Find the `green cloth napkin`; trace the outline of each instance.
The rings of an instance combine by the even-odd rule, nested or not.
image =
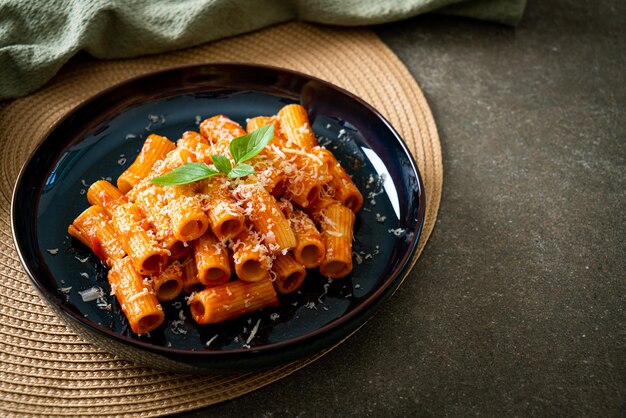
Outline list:
[[[42,86],[76,53],[83,50],[98,58],[124,58],[156,53],[193,46],[213,40],[259,29],[271,25],[296,19],[326,24],[351,26],[378,24],[408,18],[425,12],[436,11],[515,25],[521,18],[527,0],[248,0],[4,0],[0,0],[0,100],[25,95]]]

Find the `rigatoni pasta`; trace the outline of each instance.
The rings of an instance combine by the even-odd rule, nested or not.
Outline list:
[[[114,210],[112,218],[113,224],[123,248],[129,256],[138,272],[145,275],[157,274],[165,267],[169,257],[169,251],[158,244],[155,238],[142,225],[142,217],[139,209],[134,203],[126,203],[119,206]]]
[[[317,147],[312,152],[322,159],[327,165],[331,178],[328,186],[335,199],[339,201],[354,212],[358,212],[362,206],[364,198],[350,177],[339,163],[331,152],[324,148]]]
[[[320,266],[320,273],[331,278],[338,278],[343,277],[349,273],[352,269],[352,248],[353,230],[355,219],[354,213],[349,209],[341,204],[337,203],[329,206],[322,210],[320,217],[321,230],[326,250],[324,258]]]
[[[306,110],[303,106],[296,104],[292,104],[284,107],[278,112],[278,116],[283,133],[288,140],[288,145],[292,143],[294,148],[307,152],[311,152],[314,147],[318,145],[314,134],[310,125]]]
[[[114,295],[116,296],[121,308],[125,315],[133,332],[138,334],[142,334],[150,332],[158,327],[164,321],[164,312],[155,295],[153,290],[136,270],[133,262],[129,257],[125,257],[114,262],[111,269],[108,274],[108,278]]]
[[[170,216],[172,232],[175,238],[183,242],[188,242],[200,237],[205,233],[209,226],[209,220],[192,186],[188,184],[170,187],[167,196],[167,210]]]
[[[210,324],[229,320],[258,309],[279,305],[279,296],[296,292],[307,278],[307,269],[319,267],[320,274],[332,279],[344,277],[352,271],[352,245],[355,214],[362,206],[363,196],[330,151],[318,145],[305,108],[296,104],[285,106],[276,115],[254,117],[247,121],[248,135],[241,125],[223,115],[211,116],[200,123],[199,132],[186,131],[176,143],[156,134],[148,136],[135,161],[117,178],[117,187],[104,180],[93,183],[86,194],[90,207],[78,216],[68,228],[69,234],[84,243],[110,267],[108,279],[133,332],[140,334],[155,330],[163,321],[164,316],[159,301],[172,301],[182,293],[187,295],[191,315],[199,324]]]
[[[246,227],[231,243],[232,257],[236,273],[240,280],[251,282],[258,281],[264,278],[267,274],[270,264],[270,259],[267,247],[262,244],[260,238],[257,233]]]
[[[80,214],[68,228],[68,233],[73,237],[79,240],[90,248],[107,266],[111,267],[115,260],[120,259],[126,255],[126,253],[119,239],[115,230],[111,224],[111,219],[105,210],[99,206],[91,206]]]
[[[211,231],[207,231],[204,235],[195,241],[193,253],[197,270],[198,280],[203,284],[207,286],[214,286],[227,283],[231,276],[231,271],[228,250],[224,242],[220,241]]]
[[[152,133],[148,137],[134,162],[118,177],[117,182],[118,189],[123,193],[127,193],[149,174],[153,166],[157,161],[161,160],[171,151],[175,149],[175,145],[166,138]]]
[[[220,286],[209,288],[191,295],[189,299],[190,311],[195,321],[201,324],[219,323],[265,307],[276,306],[280,303],[268,274],[263,279],[255,282],[234,281]]]
[[[190,257],[183,261],[182,266],[182,272],[183,288],[186,293],[191,294],[195,292],[203,290],[206,286],[200,281],[197,266],[194,257]]]
[[[245,213],[260,235],[268,250],[274,254],[287,251],[296,245],[296,239],[289,223],[282,212],[275,198],[262,187],[256,184],[243,184],[235,188],[233,193],[239,200],[245,208]]]
[[[204,204],[211,230],[218,239],[225,240],[235,237],[245,228],[245,217],[242,209],[233,197],[226,179],[218,178],[205,182],[199,188],[202,193]]]
[[[182,266],[178,261],[174,261],[165,269],[157,275],[151,277],[152,287],[158,300],[161,301],[168,301],[177,297],[183,289],[183,285]]]
[[[281,254],[277,255],[273,262],[271,271],[274,287],[279,294],[289,294],[298,290],[304,281],[306,275],[305,266],[297,261],[290,253],[283,255]]]
[[[95,182],[88,188],[87,195],[88,202],[92,205],[96,205],[102,207],[107,212],[109,216],[113,216],[113,213],[116,207],[129,201],[124,196],[120,190],[106,180],[100,180]]]
[[[296,244],[293,250],[293,255],[296,261],[308,268],[314,268],[319,266],[324,258],[325,248],[321,235],[312,219],[301,211],[292,207],[286,213],[290,223],[296,239]]]
[[[144,214],[146,220],[151,226],[156,239],[160,242],[162,246],[170,251],[170,258],[174,260],[178,260],[185,257],[189,251],[184,242],[175,237],[171,227],[171,219],[166,207],[167,201],[164,188],[142,180],[138,185],[129,192],[126,196],[138,206]]]

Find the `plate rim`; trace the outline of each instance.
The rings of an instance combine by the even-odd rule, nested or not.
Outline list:
[[[410,262],[416,252],[422,233],[425,219],[426,197],[423,180],[415,159],[404,140],[389,121],[373,106],[355,94],[330,82],[309,74],[283,67],[243,62],[231,62],[215,61],[168,67],[127,78],[95,93],[73,107],[51,126],[23,163],[14,184],[11,196],[10,215],[12,239],[22,267],[44,302],[52,306],[57,314],[61,313],[91,330],[122,343],[153,352],[166,355],[182,355],[194,357],[222,357],[239,356],[246,353],[255,354],[272,353],[283,348],[304,343],[329,333],[347,323],[353,318],[382,301],[390,287],[395,284],[397,289],[414,266]],[[85,107],[116,90],[145,78],[158,76],[164,74],[199,69],[204,67],[239,67],[258,68],[270,71],[288,73],[293,76],[316,82],[340,93],[364,107],[379,119],[393,136],[410,163],[418,184],[418,218],[408,250],[399,261],[399,267],[371,294],[353,310],[312,331],[282,341],[249,348],[241,348],[222,350],[193,350],[158,345],[128,337],[103,326],[74,312],[62,303],[60,299],[43,286],[25,260],[20,247],[16,230],[16,195],[24,179],[26,169],[53,132],[77,111]],[[356,329],[365,324],[374,314],[370,313]],[[59,149],[67,148],[68,142],[61,144]],[[343,336],[342,340],[352,335],[353,331]],[[160,98],[180,96],[176,94],[172,96],[166,95]],[[35,198],[40,200],[40,194]]]

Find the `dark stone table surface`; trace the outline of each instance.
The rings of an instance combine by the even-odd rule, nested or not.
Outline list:
[[[414,270],[391,300],[354,336],[318,361],[284,379],[236,399],[181,416],[323,417],[334,416],[625,416],[626,405],[626,1],[530,0],[523,20],[516,29],[467,19],[430,15],[373,28],[407,66],[421,86],[432,109],[441,137],[444,167],[444,186],[437,226]]]

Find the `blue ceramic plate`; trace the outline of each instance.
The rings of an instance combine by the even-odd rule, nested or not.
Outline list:
[[[398,134],[380,114],[360,99],[333,85],[306,75],[278,68],[236,64],[204,64],[170,69],[134,78],[102,92],[76,108],[51,130],[23,167],[14,190],[12,206],[12,224],[15,242],[24,267],[43,297],[71,327],[91,341],[116,354],[149,366],[174,370],[211,371],[239,370],[271,366],[311,355],[345,338],[371,317],[375,309],[395,290],[406,273],[421,232],[425,207],[423,186],[414,161]],[[115,179],[134,159],[148,134],[152,131],[176,140],[185,130],[197,130],[199,120],[222,112],[245,126],[246,117],[275,114],[284,104],[300,103],[307,108],[320,143],[332,151],[350,174],[366,198],[364,206],[355,219],[354,270],[347,278],[330,281],[312,269],[300,291],[281,300],[280,307],[264,310],[218,325],[196,325],[183,298],[162,304],[167,314],[165,324],[149,335],[139,336],[131,334],[114,296],[106,296],[104,301],[84,303],[78,292],[98,285],[109,295],[106,271],[97,258],[82,244],[68,237],[66,228],[88,205],[85,193],[91,183],[102,178]]]

